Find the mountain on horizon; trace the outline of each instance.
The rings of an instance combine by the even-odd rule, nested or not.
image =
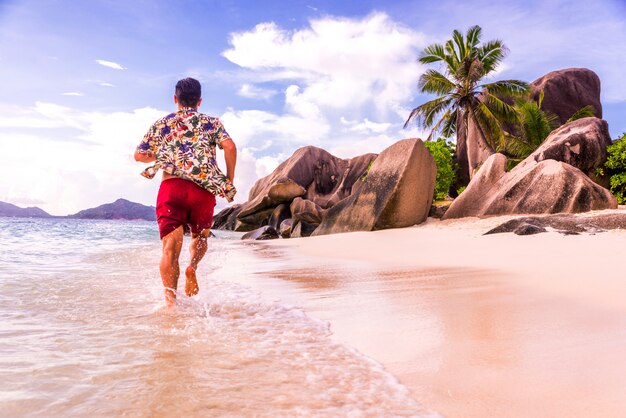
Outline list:
[[[112,203],[101,205],[97,207],[83,210],[72,215],[64,216],[54,216],[37,207],[22,208],[10,203],[0,201],[0,217],[48,218],[98,219],[108,220],[156,220],[155,207],[151,206],[147,206],[120,198]]]
[[[32,207],[22,208],[10,203],[0,201],[0,216],[5,217],[14,217],[37,218],[48,218],[53,216],[43,210],[37,207]]]
[[[68,218],[81,219],[126,220],[156,220],[155,207],[151,206],[147,206],[120,198],[112,203],[104,204],[97,207],[80,211],[72,215],[68,215]]]

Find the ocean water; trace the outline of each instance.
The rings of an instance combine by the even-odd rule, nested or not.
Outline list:
[[[281,261],[259,255],[254,246],[237,240],[238,234],[222,233],[210,241],[210,251],[198,272],[201,291],[195,298],[179,297],[179,304],[174,311],[162,310],[162,288],[157,270],[161,247],[155,222],[141,222],[0,218],[0,417],[296,417],[361,417],[426,416],[405,387],[374,361],[333,339],[331,326],[308,315],[302,309],[272,299],[244,284],[260,269],[271,270]],[[178,284],[184,290],[184,276]],[[183,263],[189,258],[184,252]]]

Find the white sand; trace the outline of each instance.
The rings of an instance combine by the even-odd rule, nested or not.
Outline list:
[[[626,266],[626,230],[617,230],[591,235],[567,236],[553,232],[529,236],[517,236],[511,233],[482,236],[484,232],[511,218],[472,219],[446,221],[432,220],[412,228],[275,241],[268,246],[299,258],[302,266],[316,266],[268,274],[297,284],[303,291],[295,300],[315,316],[328,320],[337,339],[354,347],[383,364],[411,389],[417,400],[432,410],[451,417],[626,416]]]

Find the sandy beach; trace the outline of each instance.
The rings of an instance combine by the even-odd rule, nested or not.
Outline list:
[[[616,417],[626,415],[626,387],[623,383],[626,367],[624,356],[626,344],[626,288],[622,263],[626,256],[626,230],[615,230],[594,234],[566,235],[553,232],[521,237],[510,233],[484,236],[485,232],[511,217],[482,219],[472,218],[447,221],[430,219],[424,224],[410,228],[275,241],[253,245],[267,257],[289,259],[285,269],[260,272],[258,285],[266,292],[303,307],[313,317],[329,321],[335,338],[381,363],[405,385],[426,409],[448,417],[587,417],[591,416]]]

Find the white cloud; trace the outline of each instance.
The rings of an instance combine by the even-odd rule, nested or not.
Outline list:
[[[98,59],[94,61],[103,66],[114,69],[119,70],[125,70],[126,68],[122,66],[122,65],[112,61]]]
[[[64,96],[72,96],[79,97],[84,96],[84,94],[80,92],[65,92],[61,94]]]
[[[251,84],[245,83],[240,88],[237,93],[239,95],[247,98],[256,99],[269,100],[277,94],[276,90],[259,87]]]
[[[99,85],[103,87],[115,87],[115,85],[107,82],[100,82]]]
[[[230,42],[232,47],[223,53],[226,58],[243,68],[262,74],[263,78],[298,80],[302,88],[301,99],[332,109],[353,108],[371,104],[384,114],[392,104],[405,101],[414,95],[416,82],[421,70],[415,61],[419,49],[425,45],[425,36],[391,20],[385,13],[374,13],[362,19],[327,17],[311,20],[309,28],[293,31],[282,29],[274,23],[260,23],[250,31],[231,34]]]
[[[343,117],[341,117],[341,123],[347,127],[349,131],[358,133],[371,134],[376,133],[381,134],[387,132],[392,125],[391,123],[379,123],[373,122],[366,118],[361,122],[354,121],[350,121]]]
[[[134,149],[152,123],[167,112],[149,108],[143,108],[128,112],[103,113],[99,112],[85,112],[54,104],[40,102],[29,108],[3,107],[1,112],[7,119],[0,119],[0,165],[11,172],[20,172],[11,181],[0,183],[0,197],[14,203],[32,201],[47,202],[40,207],[51,213],[61,215],[109,202],[121,197],[147,204],[154,204],[158,180],[148,181],[139,175],[143,167],[132,159]],[[13,129],[26,127],[43,128],[35,134],[25,133]],[[58,132],[64,128],[76,129],[71,138],[66,138],[67,132]],[[6,123],[12,119],[20,123]]]
[[[284,106],[282,112],[253,109],[229,109],[221,118],[236,143],[245,149],[240,164],[249,164],[255,169],[244,168],[244,179],[257,178],[267,173],[301,146],[316,145],[325,148],[341,157],[347,158],[369,152],[377,152],[408,135],[400,129],[408,112],[401,114],[416,92],[416,84],[422,69],[416,62],[419,51],[426,43],[423,35],[395,22],[384,13],[374,13],[361,19],[327,17],[311,20],[308,27],[292,31],[283,29],[274,23],[261,23],[248,31],[231,34],[231,48],[223,52],[224,57],[241,67],[239,77],[247,81],[238,94],[252,96],[254,91],[263,88],[256,83],[287,85],[282,95]]]
[[[320,144],[323,138],[327,138],[330,132],[330,125],[320,116],[311,118],[295,113],[283,115],[277,115],[270,112],[255,110],[248,110],[236,111],[231,109],[220,118],[231,136],[238,145],[245,146],[257,152],[264,150],[273,145],[278,145],[289,148],[306,144]]]

